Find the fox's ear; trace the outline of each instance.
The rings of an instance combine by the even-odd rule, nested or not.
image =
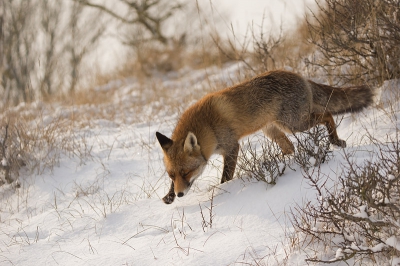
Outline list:
[[[169,138],[162,134],[158,132],[156,132],[156,136],[163,150],[167,151],[172,145],[173,143],[173,141]]]
[[[195,150],[200,149],[200,145],[199,147],[196,136],[191,132],[189,132],[186,138],[184,145],[184,151],[190,153]]]

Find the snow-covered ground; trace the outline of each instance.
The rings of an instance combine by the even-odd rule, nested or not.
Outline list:
[[[163,87],[169,90],[168,95],[182,104],[175,110],[161,107],[167,99],[148,101],[137,91],[139,86],[133,81],[119,82],[110,106],[94,106],[58,107],[55,112],[45,110],[36,123],[51,123],[53,116],[62,115],[69,118],[72,112],[76,115],[108,111],[114,106],[126,106],[122,114],[116,114],[112,120],[93,117],[90,123],[74,128],[74,138],[80,150],[74,153],[62,154],[54,168],[32,174],[23,169],[20,174],[21,187],[17,189],[10,185],[0,186],[0,265],[243,265],[282,265],[284,261],[289,265],[305,265],[306,253],[294,249],[290,243],[294,228],[290,222],[291,207],[315,200],[315,192],[303,178],[299,168],[287,169],[284,175],[277,179],[277,184],[272,186],[262,182],[238,179],[219,185],[222,169],[221,158],[217,156],[212,159],[204,173],[196,182],[187,196],[176,199],[172,205],[165,205],[161,199],[168,190],[170,182],[164,170],[161,150],[155,137],[156,130],[170,135],[179,113],[192,101],[204,94],[203,88],[217,84],[231,84],[240,79],[240,65],[229,65],[224,68],[192,71],[160,81]],[[331,180],[327,185],[334,186],[335,179],[342,171],[341,163],[345,162],[343,152],[348,151],[359,162],[369,158],[374,147],[366,136],[367,132],[379,140],[384,141],[390,136],[394,136],[399,125],[399,107],[396,101],[387,105],[388,95],[385,90],[392,86],[399,88],[398,84],[387,83],[383,88],[385,103],[379,108],[370,108],[358,114],[340,116],[339,136],[347,141],[348,148],[344,150],[333,148],[332,159],[321,166],[321,171]],[[135,119],[139,114],[130,107],[141,104],[150,119]],[[31,107],[24,107],[27,111],[37,108],[38,104]],[[98,90],[108,90],[107,85]]]

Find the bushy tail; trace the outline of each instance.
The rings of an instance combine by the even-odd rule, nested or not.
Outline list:
[[[316,82],[309,81],[312,87],[313,93],[313,101],[315,104],[323,106],[328,111],[333,114],[338,114],[350,112],[357,112],[370,105],[374,102],[374,93],[371,87],[366,85],[356,86],[344,88],[338,88],[320,84],[314,83]]]

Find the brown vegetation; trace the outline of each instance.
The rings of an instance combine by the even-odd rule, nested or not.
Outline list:
[[[343,82],[358,83],[372,82],[373,85],[380,85],[386,80],[400,77],[399,53],[400,49],[400,23],[399,0],[387,0],[377,1],[373,0],[357,1],[328,0],[323,3],[316,1],[318,7],[317,11],[307,16],[307,23],[310,34],[309,41],[316,45],[319,59],[311,63],[323,68],[328,75],[334,75]]]

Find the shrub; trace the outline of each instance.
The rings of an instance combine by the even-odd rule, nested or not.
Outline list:
[[[271,141],[266,137],[258,138],[255,143],[249,140],[241,145],[241,155],[238,159],[238,171],[240,177],[254,178],[258,181],[263,181],[269,184],[275,184],[278,177],[283,175],[287,167],[293,167],[293,163],[297,165],[302,169],[307,170],[328,161],[331,158],[330,145],[325,127],[317,126],[306,132],[293,135],[296,141],[295,144],[296,147],[294,155],[282,155],[281,150],[277,144]]]
[[[352,258],[356,261],[367,260],[377,263],[390,260],[394,257],[400,257],[400,244],[397,238],[400,234],[400,145],[398,139],[386,144],[376,144],[380,149],[375,153],[376,157],[369,160],[360,165],[352,161],[351,156],[346,154],[346,164],[344,173],[338,177],[338,187],[334,190],[325,186],[325,180],[317,170],[305,171],[304,176],[318,193],[317,202],[313,204],[309,203],[305,206],[296,208],[297,214],[293,216],[293,224],[298,231],[303,233],[304,244],[309,246],[316,245],[316,250],[332,251],[323,257],[311,256],[306,261],[329,263],[339,261],[346,261]]]
[[[238,172],[240,177],[254,178],[258,181],[262,181],[271,184],[276,184],[276,180],[279,176],[283,175],[286,168],[287,163],[285,159],[281,154],[280,149],[276,143],[270,141],[265,137],[258,139],[258,145],[255,145],[248,140],[247,143],[242,143],[240,151],[241,155],[238,158]],[[256,146],[261,147],[258,150]]]
[[[386,80],[400,77],[400,66],[399,62],[400,46],[400,0],[383,0],[377,1],[373,0],[359,1],[327,0],[323,3],[316,1],[318,10],[306,18],[310,34],[309,41],[318,47],[318,59],[311,63],[322,67],[329,74],[341,79],[341,82],[361,83],[370,82],[381,85]]]

